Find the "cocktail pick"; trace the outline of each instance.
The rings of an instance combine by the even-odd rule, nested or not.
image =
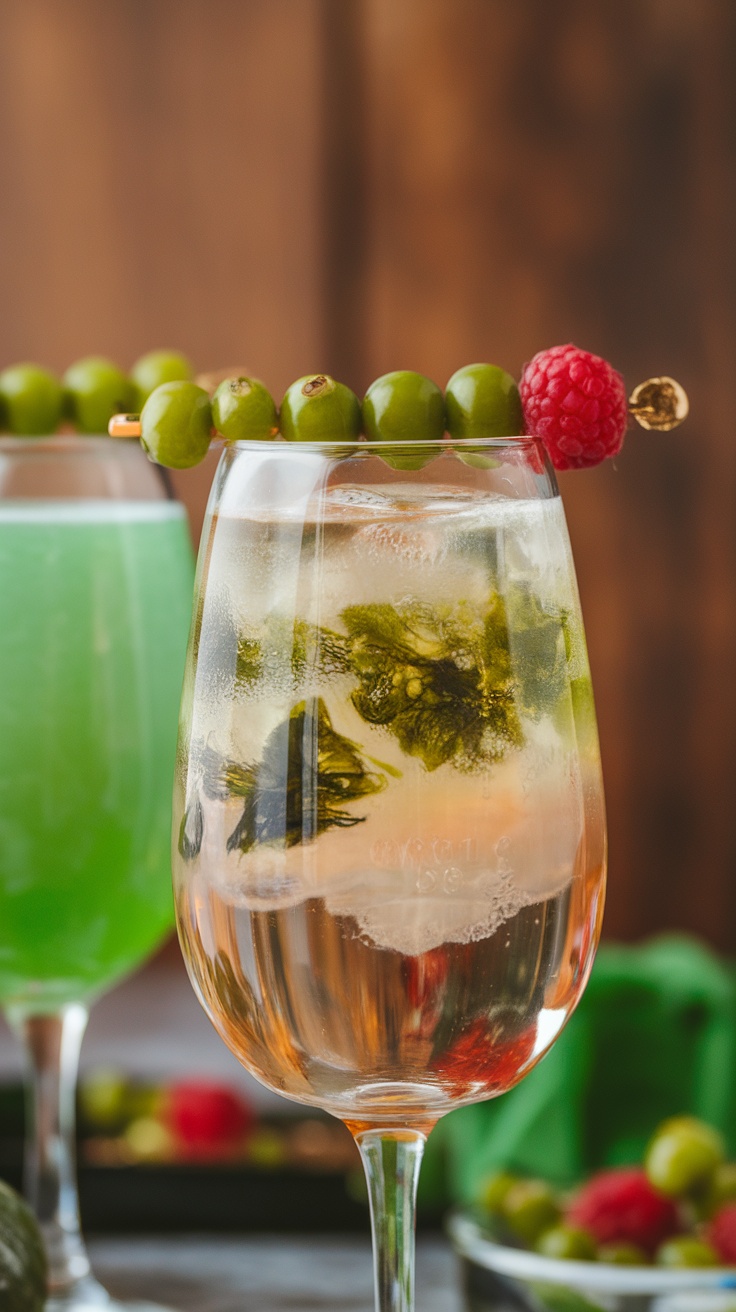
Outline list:
[[[110,420],[108,426],[108,433],[111,437],[137,439],[141,437],[141,430],[140,415],[121,413],[113,416]]]
[[[645,380],[634,389],[628,399],[628,412],[643,429],[664,432],[668,432],[679,426],[686,418],[689,412],[689,401],[684,388],[674,379],[668,376],[657,376]],[[109,423],[108,431],[111,437],[136,439],[141,437],[140,414],[121,413],[113,416]],[[224,376],[221,372],[201,379],[210,386]]]
[[[676,380],[666,375],[648,379],[638,385],[630,395],[628,403],[629,412],[644,429],[666,432],[678,427],[687,417],[689,410],[689,402],[686,392]]]

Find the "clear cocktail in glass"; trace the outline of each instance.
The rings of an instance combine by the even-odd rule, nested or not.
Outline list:
[[[439,1117],[455,1107],[502,1093],[522,1077],[553,1043],[584,989],[599,933],[605,872],[605,820],[598,743],[583,628],[563,510],[551,470],[533,438],[430,444],[235,443],[223,455],[204,532],[184,694],[175,804],[175,883],[179,931],[196,991],[222,1037],[250,1071],[272,1089],[343,1118],[359,1143],[371,1191],[379,1309],[413,1308],[413,1195],[425,1137]]]

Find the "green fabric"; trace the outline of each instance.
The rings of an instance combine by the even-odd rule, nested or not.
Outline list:
[[[548,1055],[515,1089],[495,1100],[460,1109],[442,1121],[430,1140],[430,1157],[444,1157],[447,1189],[452,1200],[473,1201],[484,1178],[499,1168],[543,1177],[567,1185],[602,1167],[640,1161],[651,1132],[664,1117],[686,1112],[703,1118],[723,1131],[732,1153],[736,1148],[736,973],[699,942],[683,937],[667,936],[636,947],[606,946],[600,950],[587,990],[573,1018]]]

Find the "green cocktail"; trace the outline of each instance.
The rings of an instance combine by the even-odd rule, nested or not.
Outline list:
[[[177,711],[191,603],[192,558],[183,508],[172,501],[20,500],[0,502],[0,1003],[44,1012],[88,998],[138,963],[157,944],[173,920],[169,866],[170,782],[173,773]]]

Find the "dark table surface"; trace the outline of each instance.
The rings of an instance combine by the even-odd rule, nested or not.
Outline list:
[[[89,1246],[95,1274],[116,1298],[160,1303],[176,1312],[338,1312],[373,1312],[372,1265],[368,1239],[344,1238],[259,1236],[216,1238],[195,1236],[168,1238],[97,1238]],[[419,1239],[417,1258],[417,1306],[424,1312],[462,1312],[457,1265],[447,1242],[438,1236]]]

